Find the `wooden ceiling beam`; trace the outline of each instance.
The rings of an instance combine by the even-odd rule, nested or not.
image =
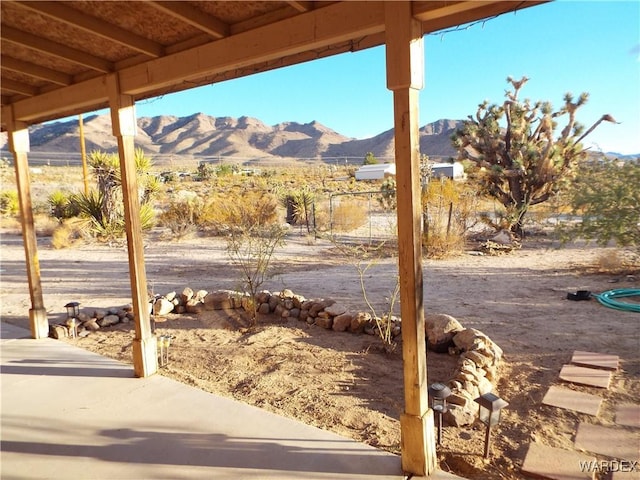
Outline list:
[[[231,25],[231,30],[230,34],[233,35],[258,28],[263,26],[290,18],[296,14],[295,10],[287,6],[275,10]]]
[[[30,96],[36,96],[39,92],[39,88],[11,79],[3,79],[1,89],[13,93],[25,95]]]
[[[104,73],[110,73],[113,69],[113,64],[106,60],[94,56],[87,53],[27,32],[22,31],[3,24],[2,29],[2,39],[40,52],[49,55]]]
[[[443,2],[447,4],[434,9],[434,2],[424,1],[412,3],[413,16],[423,23],[423,32],[426,34],[476,21],[480,19],[489,19],[494,16],[516,11],[525,8],[548,2],[550,0],[503,0],[498,2],[487,0],[471,0],[467,1]]]
[[[35,97],[17,101],[13,103],[15,118],[30,124],[49,120],[88,111],[96,110],[108,106],[108,96],[106,86],[106,74],[101,76],[65,87],[47,92],[41,93]],[[4,108],[12,108],[11,105],[2,108],[4,118]]]
[[[205,32],[212,37],[218,39],[226,37],[230,34],[230,30],[229,25],[212,16],[208,15],[187,3],[178,1],[151,1],[149,4],[160,10]]]
[[[384,11],[382,2],[342,2],[279,22],[235,35],[169,56],[124,69],[120,72],[121,86],[124,93],[132,95],[141,95],[146,90],[151,90],[204,76],[247,67],[256,63],[280,59],[284,56],[295,54],[310,50],[326,48],[333,44],[367,36],[384,31]]]
[[[143,61],[138,64],[118,64],[118,73],[124,94],[133,95],[137,100],[239,77],[342,53],[371,47],[385,43],[383,2],[339,2],[326,5],[315,3],[316,8],[302,15],[295,15],[290,5],[253,20],[231,25],[231,35],[222,39],[192,46],[185,45],[185,49],[160,58]],[[93,78],[86,74],[74,77],[72,85],[49,91],[49,87],[43,87],[37,97],[20,99],[12,96],[16,118],[27,123],[36,123],[101,108],[108,104],[108,98],[104,92],[104,74]],[[426,14],[435,2],[423,2],[412,4],[412,11],[417,15],[427,15],[422,22],[424,32],[451,27],[462,23],[534,5],[546,2],[535,0],[521,2],[504,0],[493,5],[482,4],[481,8],[473,8],[474,2],[436,2],[441,6],[457,9],[457,13],[449,10],[447,15],[439,16],[433,12]],[[2,38],[15,37],[15,30],[3,25]],[[471,10],[459,10],[463,4]]]
[[[299,12],[303,13],[309,11],[313,9],[313,2],[311,1],[294,0],[290,0],[286,2]]]
[[[3,69],[21,73],[32,77],[59,85],[65,86],[72,84],[72,76],[44,67],[10,57],[3,56],[0,64]]]
[[[164,53],[162,45],[143,37],[106,22],[103,20],[86,14],[58,2],[48,1],[19,1],[11,3],[36,12],[48,17],[85,31],[91,34],[96,35],[155,58],[162,56]]]

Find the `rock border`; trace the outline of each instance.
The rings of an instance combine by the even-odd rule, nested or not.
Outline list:
[[[473,424],[478,414],[478,407],[474,399],[493,390],[493,384],[497,379],[498,367],[503,355],[503,350],[481,331],[471,328],[465,328],[452,316],[445,314],[427,314],[424,318],[427,350],[459,356],[457,370],[447,383],[453,394],[447,399],[450,406],[444,417],[447,423],[457,426]],[[283,319],[295,318],[308,324],[335,331],[374,335],[378,335],[378,325],[383,324],[387,319],[375,319],[367,312],[352,313],[343,305],[331,299],[308,299],[288,289],[278,292],[261,291],[256,296],[257,312],[263,315],[270,314]],[[170,314],[198,314],[206,311],[232,309],[251,310],[252,304],[250,296],[241,292],[230,290],[217,290],[212,292],[185,287],[181,293],[173,292],[153,297],[149,303],[149,312],[154,319]],[[85,337],[98,330],[120,323],[127,323],[133,320],[132,307],[128,305],[120,308],[86,310],[80,313],[76,321],[70,319],[60,324],[50,326],[50,336],[57,339],[72,336]],[[393,315],[389,320],[393,339],[401,334],[401,319]]]

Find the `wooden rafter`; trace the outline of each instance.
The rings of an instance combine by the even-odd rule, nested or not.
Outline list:
[[[341,53],[385,44],[383,2],[309,2],[297,1],[269,10],[265,10],[240,22],[226,24],[211,16],[195,17],[195,3],[158,1],[146,3],[154,6],[158,15],[172,16],[172,25],[178,20],[196,26],[203,34],[166,43],[162,57],[149,59],[147,54],[138,53],[112,62],[53,41],[43,35],[25,32],[19,24],[9,22],[12,15],[3,18],[1,33],[3,40],[82,66],[85,70],[72,74],[72,84],[68,85],[68,75],[60,70],[55,63],[43,64],[57,70],[63,77],[52,78],[27,67],[22,73],[51,83],[41,88],[37,99],[6,95],[4,105],[15,103],[15,113],[21,121],[38,122],[80,112],[82,108],[95,109],[103,108],[107,102],[100,80],[94,81],[103,73],[118,72],[124,89],[137,100],[255,73]],[[479,0],[475,1],[427,1],[411,3],[412,16],[421,23],[424,34],[544,2],[537,0],[520,1],[510,0],[496,1]],[[73,8],[54,2],[6,2],[14,16],[19,8],[27,14],[35,9],[52,8],[61,16],[60,6],[86,16]],[[7,56],[24,59],[12,51]],[[30,3],[42,3],[48,7],[34,6]],[[15,64],[6,70],[16,71]]]
[[[87,53],[27,32],[22,31],[9,26],[2,25],[2,38],[7,41],[74,63],[84,66],[90,69],[104,73],[107,73],[113,70],[113,66],[112,62],[94,56]]]
[[[1,88],[6,91],[18,94],[26,95],[31,97],[36,95],[40,92],[38,88],[12,79],[4,79],[2,82]]]
[[[191,25],[206,33],[212,37],[218,39],[228,36],[230,32],[229,26],[223,22],[216,18],[205,14],[201,11],[184,2],[170,1],[152,1],[150,4],[166,13]]]
[[[299,12],[306,12],[312,9],[313,9],[313,2],[309,1],[304,1],[290,0],[286,2],[293,7],[293,8]]]
[[[28,76],[63,86],[70,85],[72,82],[72,76],[38,65],[23,61],[7,56],[2,56],[1,68],[24,74]]]
[[[154,58],[163,55],[163,46],[148,39],[108,23],[103,20],[86,14],[58,2],[48,1],[19,1],[13,3],[23,8],[26,8],[87,32],[91,34],[100,36]]]

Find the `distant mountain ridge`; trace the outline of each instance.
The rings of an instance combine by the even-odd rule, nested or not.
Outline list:
[[[166,115],[151,117],[142,117],[137,120],[138,130],[135,144],[150,154],[174,155],[231,156],[246,158],[265,158],[272,157],[301,158],[364,157],[368,151],[380,158],[393,157],[394,151],[393,128],[367,139],[356,139],[347,137],[315,121],[309,123],[285,122],[270,126],[255,118],[244,116],[239,118],[227,117],[214,117],[200,113],[184,117]],[[76,153],[80,151],[79,128],[77,120],[69,120],[30,127],[31,151],[38,152]],[[456,152],[451,144],[450,137],[461,122],[457,120],[439,120],[420,128],[420,148],[422,153],[432,156],[445,157],[455,156]],[[117,147],[116,141],[112,134],[110,115],[95,115],[83,119],[86,150],[116,151]],[[7,137],[5,132],[0,139],[0,148],[7,150]]]

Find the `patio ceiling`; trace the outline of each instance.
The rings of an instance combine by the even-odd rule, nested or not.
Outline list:
[[[6,109],[11,107],[16,121],[33,124],[109,106],[106,76],[117,73],[122,93],[139,100],[347,52],[365,49],[385,43],[384,2],[249,1],[30,1],[2,0],[1,5],[1,78],[2,130],[6,129]],[[412,3],[413,16],[421,22],[424,34],[537,4],[543,1],[475,1],[425,1]]]

